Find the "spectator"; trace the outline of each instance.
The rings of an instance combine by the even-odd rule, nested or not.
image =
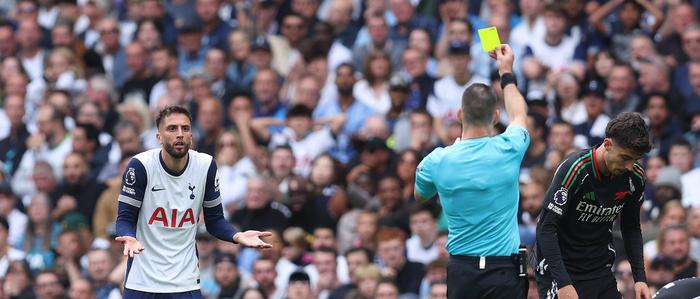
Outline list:
[[[50,200],[45,193],[40,193],[31,197],[31,201],[27,208],[29,219],[26,229],[23,236],[17,244],[17,248],[19,248],[27,253],[26,261],[33,274],[42,270],[51,269],[54,265],[55,254],[53,250],[57,245],[57,241],[61,228],[59,224],[52,219],[51,214],[51,205]]]
[[[97,298],[94,291],[92,284],[89,280],[84,279],[80,279],[71,283],[68,292],[68,299],[95,299]]]
[[[304,272],[295,272],[290,275],[289,280],[289,284],[286,298],[291,299],[300,299],[311,298],[313,293],[310,283],[309,275]]]
[[[71,153],[66,158],[64,162],[64,181],[51,193],[51,198],[56,207],[51,214],[53,218],[59,220],[71,212],[77,212],[83,215],[87,219],[89,228],[91,226],[92,217],[96,204],[96,200],[105,188],[105,185],[97,183],[94,178],[88,177],[88,166],[87,162],[83,156],[77,153]]]
[[[586,116],[585,121],[579,124],[574,126],[574,131],[576,135],[573,143],[578,147],[583,148],[591,147],[602,142],[605,135],[605,128],[610,120],[610,117],[604,113],[605,105],[606,101],[604,88],[600,82],[596,81],[589,81],[583,88],[581,95],[582,102],[585,108]]]
[[[59,276],[55,273],[49,270],[39,272],[34,279],[34,291],[37,299],[60,299],[65,295],[65,291],[63,286],[59,280]]]
[[[673,272],[676,274],[674,280],[678,279],[695,277],[698,265],[689,255],[690,248],[688,232],[686,226],[669,226],[661,232],[659,243],[660,247],[660,255],[670,258],[673,262]]]
[[[417,204],[412,207],[409,215],[411,234],[412,236],[406,240],[406,250],[407,260],[411,262],[421,263],[425,265],[429,264],[438,258],[438,248],[435,242],[437,235],[437,218],[439,214],[435,207],[430,204]]]
[[[263,259],[261,258],[254,261],[253,268],[252,277],[255,284],[262,293],[264,297],[262,298],[281,299],[283,296],[284,290],[277,288],[274,282],[277,275],[275,269],[274,262],[268,259]],[[245,289],[240,298],[246,298],[245,295],[247,291]]]
[[[291,212],[284,205],[272,200],[272,193],[268,180],[262,177],[253,177],[249,179],[247,191],[245,198],[245,206],[241,209],[236,211],[231,217],[231,222],[240,230],[263,230],[266,228],[274,228],[282,230],[287,227]]]
[[[219,288],[218,292],[215,294],[211,294],[216,298],[239,298],[237,296],[246,287],[246,282],[242,279],[237,267],[235,255],[221,253],[216,256],[214,263],[214,277]]]
[[[13,261],[20,261],[24,259],[27,253],[13,248],[8,239],[10,228],[8,221],[4,217],[0,217],[0,251],[4,252],[0,259],[0,276],[5,277],[8,272],[10,265]]]
[[[365,44],[356,44],[353,50],[353,62],[356,68],[364,73],[368,72],[367,66],[372,65],[365,62],[369,58],[368,54],[379,51],[384,52],[390,63],[390,69],[399,69],[401,61],[401,53],[406,49],[406,43],[393,39],[389,39],[390,33],[389,25],[382,12],[377,11],[370,14],[365,20],[370,39],[369,43]]]
[[[411,80],[409,98],[407,99],[406,106],[410,109],[425,108],[427,103],[428,97],[433,93],[436,80],[434,77],[427,73],[427,65],[428,59],[427,54],[422,52],[417,49],[408,48],[403,52],[402,59],[402,71],[406,73]],[[406,1],[404,0],[395,0],[398,1]]]
[[[239,207],[245,195],[249,178],[255,175],[257,171],[250,156],[244,151],[244,147],[239,134],[235,131],[224,131],[219,137],[216,146],[216,156],[219,174],[222,200],[224,208],[228,215],[232,214],[235,209]]]
[[[363,69],[364,73],[364,78],[356,83],[353,89],[353,96],[359,101],[365,104],[371,108],[376,112],[380,114],[385,114],[389,109],[391,105],[390,98],[388,91],[388,81],[392,71],[392,67],[390,58],[385,51],[382,50],[370,52],[362,56],[366,58]]]
[[[667,157],[672,143],[680,136],[680,132],[681,130],[677,121],[671,116],[670,111],[669,99],[660,94],[651,94],[646,101],[646,108],[644,113],[647,117],[649,122],[649,128],[651,137],[655,152],[663,157]]]
[[[26,142],[29,138],[30,134],[23,119],[25,115],[25,103],[22,97],[14,95],[5,97],[5,104],[4,111],[7,116],[9,121],[8,132],[0,141],[0,160],[3,164],[2,171],[7,174],[12,175],[16,172],[23,155],[27,149]],[[2,29],[0,28],[0,34]]]
[[[418,295],[420,283],[424,275],[424,270],[422,264],[407,261],[405,255],[405,240],[404,233],[400,230],[396,228],[382,228],[377,234],[377,254],[383,264],[382,272],[383,276],[396,281],[397,294],[413,294]],[[380,284],[377,288],[378,293],[383,289]]]
[[[109,251],[105,249],[93,249],[87,253],[87,258],[88,262],[87,271],[89,273],[89,277],[94,287],[96,299],[110,299],[121,298],[119,287],[108,280],[108,276],[115,267],[115,263]],[[77,281],[73,281],[74,284]]]
[[[22,206],[17,200],[17,197],[8,183],[4,182],[0,182],[0,217],[4,218],[9,223],[7,243],[11,246],[16,246],[18,243],[28,223],[28,216],[16,208]]]

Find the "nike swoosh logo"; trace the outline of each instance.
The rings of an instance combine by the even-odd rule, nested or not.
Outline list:
[[[156,187],[152,187],[151,191],[154,192],[165,190],[165,188],[156,189]]]

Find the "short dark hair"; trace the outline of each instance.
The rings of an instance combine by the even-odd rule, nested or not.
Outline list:
[[[192,122],[192,118],[190,112],[185,108],[181,106],[168,106],[160,111],[156,119],[156,127],[159,128],[164,118],[172,114],[182,114],[186,116],[190,122]]]
[[[374,256],[373,252],[369,249],[365,247],[352,247],[345,252],[345,257],[346,257],[351,254],[358,252],[363,253],[367,258],[370,263],[374,260]]]
[[[484,84],[478,83],[477,84],[473,84],[465,90],[462,96],[462,121],[466,124],[481,126],[486,126],[491,125],[497,100],[496,95],[492,88]]]
[[[429,213],[431,217],[435,220],[437,220],[439,216],[440,210],[439,212],[439,207],[434,204],[433,203],[432,205],[433,201],[428,201],[430,202],[420,203],[416,203],[412,206],[411,207],[409,211],[409,217],[420,213],[425,212]]]
[[[610,138],[621,145],[621,147],[629,149],[642,154],[647,153],[651,150],[653,146],[651,143],[646,123],[640,114],[635,112],[624,112],[619,114],[613,119],[608,124],[605,132],[606,138]]]
[[[298,104],[293,106],[287,111],[287,116],[286,114],[287,119],[289,119],[295,117],[303,117],[311,119],[312,117],[313,111],[305,105]]]
[[[84,130],[85,130],[86,138],[90,141],[95,142],[98,146],[99,144],[99,135],[100,133],[98,129],[92,124],[86,123],[78,123],[77,125],[76,123],[76,128],[80,128]]]
[[[674,140],[670,147],[670,148],[675,147],[684,147],[691,151],[692,153],[692,146],[690,142],[686,139],[682,137],[678,137],[678,138]]]

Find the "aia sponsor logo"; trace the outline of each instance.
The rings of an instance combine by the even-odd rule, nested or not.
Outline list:
[[[148,221],[149,226],[155,223],[160,223],[164,227],[176,228],[180,228],[187,224],[190,225],[195,225],[195,220],[193,212],[191,208],[186,209],[182,215],[178,215],[178,209],[171,209],[169,215],[164,208],[159,207],[154,210]]]

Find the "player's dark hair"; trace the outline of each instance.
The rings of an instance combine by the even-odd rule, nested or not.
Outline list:
[[[462,99],[462,119],[465,124],[477,126],[491,126],[495,109],[497,98],[492,88],[484,84],[478,83],[472,85],[463,92]]]
[[[613,119],[608,124],[605,132],[606,138],[610,138],[624,148],[629,149],[641,154],[648,153],[653,147],[649,137],[648,128],[645,122],[639,113],[633,112],[624,112],[619,114]]]
[[[156,125],[158,129],[164,118],[172,114],[182,114],[186,116],[190,122],[192,122],[192,118],[190,112],[185,108],[181,106],[168,106],[160,111],[156,119]]]

